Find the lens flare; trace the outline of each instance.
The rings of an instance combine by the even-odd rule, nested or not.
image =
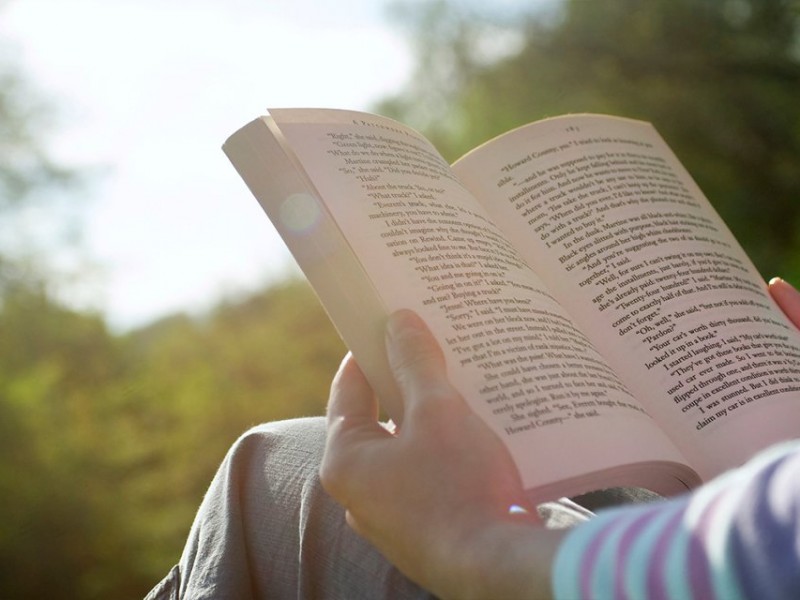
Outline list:
[[[306,193],[297,193],[289,196],[284,200],[280,207],[280,220],[286,228],[295,233],[302,233],[307,232],[314,228],[320,218],[321,212],[319,205],[315,198]]]

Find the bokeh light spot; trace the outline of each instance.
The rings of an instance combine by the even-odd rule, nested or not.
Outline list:
[[[284,200],[280,208],[280,218],[282,223],[291,231],[297,233],[301,233],[309,231],[314,228],[321,214],[321,210],[317,201],[310,195],[306,193],[297,193],[291,195]]]

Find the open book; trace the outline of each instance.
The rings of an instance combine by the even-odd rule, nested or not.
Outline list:
[[[769,297],[764,280],[688,174],[650,124],[609,116],[579,115],[554,118],[521,127],[484,144],[449,166],[422,135],[393,120],[360,112],[308,109],[279,109],[248,124],[228,138],[223,149],[280,233],[391,417],[400,421],[402,408],[383,352],[385,317],[399,308],[411,308],[425,319],[444,349],[451,379],[473,408],[508,445],[533,502],[614,486],[643,487],[669,496],[739,464],[763,447],[800,434],[800,336]]]

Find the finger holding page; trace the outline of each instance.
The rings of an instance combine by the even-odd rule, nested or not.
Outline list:
[[[347,509],[352,499],[368,494],[372,479],[372,470],[383,468],[380,447],[392,435],[377,422],[378,408],[373,391],[350,353],[343,361],[332,383],[327,412],[328,432],[325,451],[320,469],[320,478],[325,489]]]
[[[343,360],[335,377],[332,384],[330,399],[327,409],[327,415],[329,423],[341,418],[356,419],[368,421],[377,421],[378,413],[378,406],[372,390],[369,384],[351,354],[349,352]]]
[[[771,295],[785,314],[792,322],[796,327],[800,328],[800,292],[790,284],[779,277],[775,277],[769,281],[769,291]]]
[[[450,487],[436,486],[439,494],[451,494],[453,501],[462,504],[470,497],[473,501],[467,505],[505,517],[511,504],[523,505],[526,501],[519,475],[507,450],[500,440],[472,410],[450,381],[444,356],[439,345],[422,319],[415,312],[404,310],[391,315],[387,327],[387,351],[392,369],[404,399],[406,419],[399,435],[400,440],[412,440],[414,447],[427,447],[436,459],[433,466],[443,465],[442,470],[448,472]]]
[[[528,535],[541,529],[526,516],[509,516],[509,506],[525,502],[519,475],[509,455],[497,436],[472,412],[449,381],[445,361],[438,344],[418,315],[402,310],[390,318],[387,328],[387,353],[405,405],[406,417],[398,435],[391,435],[375,420],[369,386],[352,363],[346,360],[332,387],[329,411],[330,430],[321,472],[322,484],[347,510],[348,522],[408,576],[441,596],[460,596],[471,577],[480,577],[471,586],[517,583],[508,572],[508,555],[496,550],[501,546],[508,549],[509,537],[528,541]]]
[[[447,404],[449,408],[456,408],[463,401],[448,379],[446,364],[440,347],[422,319],[414,312],[407,310],[402,310],[393,314],[388,320],[386,332],[387,351],[390,365],[403,397],[405,411],[414,410],[445,410],[443,403]]]

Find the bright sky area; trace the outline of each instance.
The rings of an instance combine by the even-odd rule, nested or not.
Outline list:
[[[59,109],[60,122],[52,141],[54,155],[67,164],[99,168],[80,199],[79,222],[84,253],[99,269],[71,291],[74,301],[102,311],[115,328],[128,329],[175,311],[202,311],[223,297],[258,288],[295,267],[274,230],[219,148],[231,132],[273,106],[318,106],[361,109],[400,88],[410,75],[411,58],[399,30],[388,26],[381,0],[272,0],[112,0],[12,0],[0,6],[0,35],[14,43],[23,72]]]

